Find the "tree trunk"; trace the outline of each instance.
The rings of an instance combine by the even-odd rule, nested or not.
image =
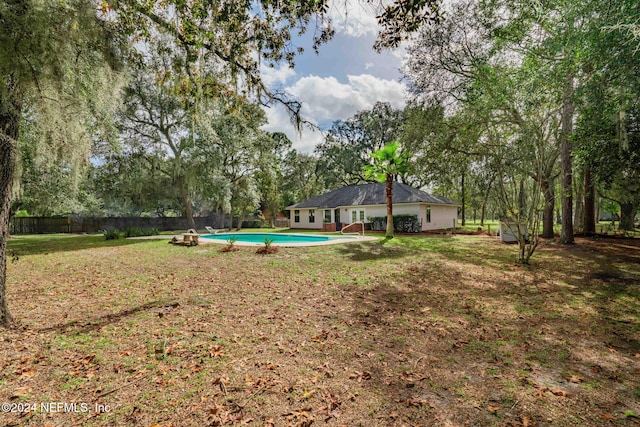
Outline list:
[[[491,190],[491,187],[493,183],[494,179],[495,178],[492,178],[487,186],[487,189],[484,195],[481,210],[481,226],[484,226],[484,222],[486,213],[486,208]]]
[[[540,183],[541,188],[545,201],[543,212],[543,226],[542,237],[545,238],[550,239],[554,238],[554,213],[555,199],[554,186],[545,178],[543,178]]]
[[[461,196],[462,200],[461,201],[461,225],[465,227],[465,213],[466,215],[465,208],[465,172],[463,169],[461,177]]]
[[[638,207],[637,203],[620,203],[620,218],[619,229],[629,231],[634,231],[634,222]]]
[[[585,164],[584,171],[584,218],[583,222],[584,232],[585,235],[591,235],[595,234],[596,230],[595,207],[595,189],[591,175],[591,171],[589,166]]]
[[[0,326],[6,327],[11,325],[12,319],[8,306],[6,291],[6,265],[7,243],[9,236],[9,227],[10,209],[14,174],[16,159],[17,141],[19,134],[20,114],[21,110],[19,104],[15,103],[10,103],[5,100],[0,99],[0,105],[4,105],[9,104],[9,108],[5,107],[0,112]]]
[[[240,213],[238,217],[237,228],[236,226],[236,231],[240,231],[242,228],[242,224],[244,221],[244,213]]]
[[[573,180],[574,189],[573,194],[575,195],[574,200],[574,231],[578,230],[581,231],[583,230],[584,210],[584,197],[583,192],[584,188],[583,181],[583,171],[581,170],[579,175],[575,177],[577,179]]]
[[[196,226],[193,217],[192,208],[189,197],[186,190],[184,181],[184,177],[180,176],[176,178],[176,186],[177,186],[185,208],[185,214],[187,221],[187,228],[196,230]]]
[[[572,145],[571,134],[573,130],[573,121],[575,106],[572,99],[574,90],[573,83],[573,75],[567,77],[563,91],[563,102],[561,118],[561,130],[560,135],[561,155],[562,195],[561,193],[562,216],[562,227],[561,231],[560,242],[564,244],[574,244],[573,219],[572,172]]]
[[[525,184],[525,178],[522,178],[519,183],[518,196],[518,217],[513,219],[518,224],[515,226],[519,227],[521,223],[526,224],[527,220],[527,213],[526,215],[527,209],[526,201]]]
[[[391,238],[394,236],[393,213],[393,204],[392,200],[393,190],[393,174],[387,174],[386,179],[386,185],[385,189],[387,208],[387,216],[386,233],[386,237]]]

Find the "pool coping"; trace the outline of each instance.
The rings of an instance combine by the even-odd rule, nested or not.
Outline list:
[[[342,238],[331,239],[326,241],[320,242],[288,243],[282,243],[274,244],[271,246],[286,247],[304,247],[323,246],[337,244],[351,243],[369,241],[374,241],[379,239],[379,237],[369,236],[365,236],[343,235]],[[199,244],[218,244],[229,245],[228,240],[208,238],[201,237],[210,233],[200,234]],[[174,235],[154,235],[150,236],[132,237],[128,239],[151,240],[162,239],[171,240]],[[264,242],[235,242],[233,246],[242,246],[255,247],[264,246]],[[298,233],[285,233],[289,234],[305,236],[310,234]],[[250,233],[237,233],[240,234],[252,234]],[[252,233],[255,234],[264,234],[262,233]],[[330,236],[334,238],[339,236]]]
[[[323,246],[337,244],[379,240],[377,237],[367,236],[344,235],[336,236],[325,236],[323,237],[335,237],[334,239],[318,242],[277,243],[273,243],[272,246],[285,247],[302,247]],[[199,241],[201,243],[229,244],[228,239],[225,240],[206,237],[201,233]],[[236,241],[233,246],[251,246],[255,247],[264,246],[264,242],[244,242]],[[300,236],[324,236],[319,234],[291,233],[277,233],[280,234],[284,234]],[[249,232],[247,233],[234,233],[237,234],[266,234],[268,233]],[[224,233],[228,235],[233,233]],[[216,235],[214,234],[205,234],[208,235]]]

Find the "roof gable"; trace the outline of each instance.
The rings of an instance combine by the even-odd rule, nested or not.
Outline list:
[[[300,208],[317,208],[321,209],[336,208],[340,206],[350,206],[386,204],[385,187],[385,183],[369,183],[371,184],[353,185],[347,186],[301,202],[291,206],[287,209]],[[394,183],[393,190],[393,203],[417,203],[458,205],[450,199],[440,196],[435,196],[401,183]]]

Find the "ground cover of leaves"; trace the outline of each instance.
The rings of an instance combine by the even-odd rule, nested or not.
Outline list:
[[[163,241],[102,241],[100,236],[16,236],[9,242],[8,297],[18,328],[0,331],[0,400],[23,412],[0,413],[0,426],[206,426],[229,425],[272,426],[586,426],[640,425],[640,241],[616,239],[579,239],[576,245],[542,244],[528,268],[513,263],[516,248],[485,236],[427,236],[309,248],[282,248],[274,255],[258,256],[252,247],[222,254],[217,244],[178,248]]]

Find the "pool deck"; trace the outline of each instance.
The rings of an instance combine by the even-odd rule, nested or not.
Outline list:
[[[273,243],[272,246],[285,247],[302,247],[321,246],[337,244],[361,242],[378,240],[378,237],[368,236],[342,235],[341,236],[333,235],[330,237],[337,237],[326,241],[316,242],[280,243]],[[210,234],[200,234],[199,244],[220,244],[227,245],[229,244],[228,239],[217,239],[202,237]],[[172,239],[173,235],[156,235],[152,236],[133,237],[129,239],[163,239],[169,241]],[[236,241],[233,246],[251,246],[255,247],[264,246],[264,242],[244,242]],[[182,235],[176,234],[175,236],[181,240]],[[287,234],[305,235],[306,234],[286,233]]]

